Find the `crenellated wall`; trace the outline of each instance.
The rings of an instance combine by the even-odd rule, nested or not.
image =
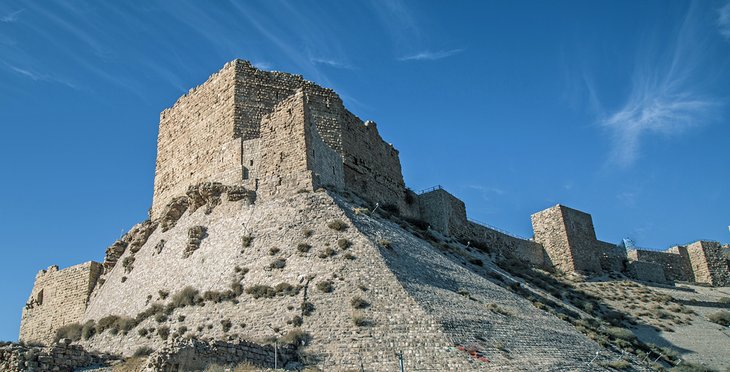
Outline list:
[[[84,315],[89,297],[95,286],[98,278],[102,271],[101,263],[90,261],[85,263],[77,265],[61,270],[56,266],[52,266],[45,270],[40,270],[36,276],[34,286],[28,301],[22,312],[19,340],[23,342],[38,342],[48,345],[54,340],[55,330],[63,326],[80,321]]]

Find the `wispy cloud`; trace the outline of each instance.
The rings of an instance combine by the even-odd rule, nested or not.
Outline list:
[[[644,143],[651,135],[677,136],[710,120],[721,101],[706,93],[701,74],[704,66],[702,58],[704,40],[698,33],[694,12],[690,9],[668,50],[657,49],[658,42],[640,46],[630,86],[630,92],[622,105],[613,110],[603,110],[604,105],[598,100],[595,87],[590,79],[584,79],[590,98],[591,104],[599,112],[599,124],[611,133],[613,143],[608,164],[625,168],[633,165],[640,155]]]
[[[269,63],[264,61],[252,61],[252,65],[256,68],[262,70],[271,70],[273,66]]]
[[[463,47],[458,49],[445,50],[435,51],[422,51],[415,54],[405,56],[397,58],[400,61],[414,61],[433,60],[437,60],[449,57],[460,53],[464,51]]]
[[[74,89],[79,89],[79,87],[71,81],[61,78],[42,73],[31,69],[19,67],[0,60],[9,70],[23,77],[36,81],[58,83]]]
[[[25,9],[21,9],[16,11],[15,11],[8,14],[4,16],[0,17],[0,22],[7,23],[11,23],[16,22],[19,16]]]
[[[343,69],[353,70],[355,67],[347,63],[331,59],[317,58],[310,58],[310,61],[315,64],[324,65],[336,68]]]
[[[718,22],[719,31],[721,35],[725,37],[730,42],[730,1],[719,9]]]

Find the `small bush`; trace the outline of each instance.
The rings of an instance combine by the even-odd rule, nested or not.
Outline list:
[[[311,337],[309,334],[297,328],[290,331],[279,340],[284,344],[296,346],[304,345],[308,342]]]
[[[169,291],[164,290],[160,290],[158,291],[159,297],[160,299],[165,300],[169,295]]]
[[[329,228],[338,231],[343,231],[349,227],[346,223],[339,219],[334,219],[336,220],[331,221],[328,225]]]
[[[245,293],[252,295],[255,299],[262,298],[272,298],[276,296],[276,292],[274,288],[266,285],[256,285],[251,287],[246,288]]]
[[[274,261],[270,264],[270,268],[275,269],[283,269],[286,265],[286,259],[281,258]]]
[[[366,308],[370,306],[370,303],[358,296],[352,298],[350,303],[352,307],[358,309],[362,309]]]
[[[306,239],[307,238],[311,237],[314,233],[314,231],[310,229],[306,229],[304,230],[303,231],[303,235]]]
[[[89,320],[83,325],[82,330],[82,339],[87,340],[94,336],[96,331],[95,327],[95,323],[93,320]]]
[[[203,301],[202,297],[199,295],[199,291],[189,286],[187,286],[173,296],[170,304],[175,308],[181,308],[181,307],[197,305]]]
[[[148,356],[154,352],[155,351],[151,348],[147,346],[142,346],[138,348],[137,348],[133,354],[133,357],[139,357]]]
[[[302,317],[297,315],[292,318],[291,323],[293,325],[296,327],[298,327],[302,325],[303,323],[303,319]]]
[[[157,329],[157,332],[161,339],[165,340],[169,337],[170,331],[169,327],[165,326],[162,326]]]
[[[628,361],[621,359],[617,360],[615,360],[610,362],[602,363],[603,366],[608,367],[615,369],[621,370],[629,368],[631,365]]]
[[[298,294],[300,290],[301,286],[294,286],[288,283],[283,282],[278,284],[277,285],[274,289],[277,295],[281,295],[283,296],[287,295],[290,296],[294,296]]]
[[[300,243],[299,245],[298,243],[297,250],[300,252],[304,253],[309,252],[309,251],[312,247],[311,245],[304,243]]]
[[[73,323],[61,327],[56,331],[55,340],[56,342],[64,338],[70,339],[73,341],[78,341],[81,339],[83,326],[78,323]]]
[[[730,324],[730,312],[729,312],[725,310],[721,310],[708,315],[707,317],[710,321],[718,324],[724,326],[729,326]]]
[[[636,336],[629,330],[624,328],[618,327],[610,327],[606,329],[606,333],[610,336],[615,339],[621,339],[627,341],[632,341],[636,339]]]
[[[349,240],[345,238],[342,238],[337,241],[337,243],[339,248],[343,249],[347,249],[352,246],[352,242]]]
[[[378,244],[385,248],[389,249],[393,248],[391,247],[391,243],[389,240],[385,239],[379,239],[378,242]]]
[[[474,258],[469,260],[470,263],[480,267],[484,265],[483,261],[480,259],[478,259]]]
[[[498,305],[493,303],[490,303],[486,305],[487,309],[494,313],[506,316],[511,316],[514,314],[508,310],[503,308]]]
[[[220,321],[224,332],[228,332],[231,328],[232,327],[232,323],[229,319],[225,319]]]
[[[163,313],[160,313],[155,316],[155,321],[159,323],[162,323],[168,320],[168,319],[167,315]]]
[[[280,252],[280,249],[276,247],[273,247],[269,249],[269,255],[273,256]]]
[[[315,309],[315,305],[309,302],[303,302],[301,306],[302,313],[304,316],[308,316],[312,314]]]
[[[145,328],[140,328],[138,331],[138,335],[142,337],[143,337],[147,336],[148,332],[149,331]]]
[[[355,260],[356,258],[357,257],[352,254],[353,253],[348,252],[343,256],[347,259],[350,260]]]
[[[246,248],[250,247],[253,240],[253,237],[249,235],[245,236],[242,236],[241,238],[241,242],[242,248]]]
[[[327,247],[329,248],[327,248],[319,253],[318,256],[318,257],[323,259],[331,257],[335,255],[336,253],[334,250],[334,249]]]
[[[333,292],[334,288],[331,281],[322,281],[316,284],[317,289],[324,293],[329,293]]]
[[[353,324],[354,324],[359,327],[365,327],[370,325],[370,322],[364,315],[360,314],[353,314],[352,318]]]

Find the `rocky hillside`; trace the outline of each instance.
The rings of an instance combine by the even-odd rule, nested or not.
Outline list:
[[[407,370],[585,370],[667,368],[679,362],[692,349],[673,349],[663,333],[693,324],[709,324],[688,301],[680,301],[659,289],[653,289],[618,278],[600,278],[587,283],[580,277],[559,276],[523,266],[516,260],[491,253],[489,247],[478,247],[437,234],[421,223],[369,205],[350,194],[344,196],[327,191],[307,192],[256,203],[243,191],[203,185],[172,203],[159,221],[141,223],[107,251],[106,272],[93,292],[84,322],[63,329],[58,337],[70,337],[87,350],[131,355],[142,350],[162,350],[183,339],[240,342],[289,344],[298,361],[289,368],[305,365],[326,370],[397,370],[401,351]],[[646,312],[631,311],[631,307],[641,295],[647,298]],[[729,365],[727,357],[715,357],[710,363],[717,368]],[[730,349],[727,338],[716,346]]]

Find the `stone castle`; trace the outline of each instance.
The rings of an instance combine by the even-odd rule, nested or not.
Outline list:
[[[493,255],[508,256],[547,271],[576,272],[594,275],[617,272],[638,280],[662,283],[680,281],[719,286],[730,284],[729,247],[704,240],[664,251],[630,250],[597,239],[591,215],[559,204],[531,215],[534,238],[522,239],[468,219],[463,201],[439,187],[418,194],[404,184],[398,150],[382,139],[374,122],[362,120],[347,110],[336,93],[292,74],[262,71],[243,60],[234,60],[160,114],[153,199],[149,220],[139,224],[107,249],[104,263],[90,262],[63,269],[53,266],[38,273],[29,299],[22,313],[20,341],[51,343],[58,329],[71,324],[93,322],[111,314],[136,318],[138,325],[148,321],[138,316],[147,308],[188,284],[202,290],[220,290],[231,281],[294,282],[305,288],[301,305],[318,299],[307,286],[312,277],[329,277],[343,270],[357,270],[328,261],[322,266],[297,260],[313,259],[302,249],[279,259],[287,263],[279,278],[276,265],[258,262],[280,254],[279,246],[296,246],[301,229],[318,220],[336,217],[353,222],[362,231],[372,231],[374,225],[349,211],[325,215],[315,213],[319,205],[349,205],[337,195],[348,195],[370,211],[377,208],[426,225],[427,229],[469,247],[482,248]],[[369,257],[370,263],[357,272],[372,288],[383,282],[382,293],[418,302],[423,294],[406,286],[403,293],[388,282],[417,272],[394,266],[395,258],[384,259],[362,250],[354,263]],[[298,246],[331,246],[324,239],[349,239],[363,246],[376,246],[384,233],[373,230],[371,240],[311,227],[315,240]],[[255,315],[265,323],[276,324],[292,306],[299,312],[299,305],[285,304],[262,314],[259,306],[241,312],[241,318]],[[134,344],[97,336],[86,345],[106,351],[129,348]],[[421,338],[439,340],[434,324],[411,320]],[[248,317],[240,332],[259,337],[271,331]],[[385,303],[390,319],[410,320],[418,311],[401,313]],[[266,242],[270,254],[247,256],[241,246],[262,250]],[[407,339],[409,330],[391,328],[380,337],[396,333]],[[179,317],[196,320],[201,325],[208,321],[192,312]],[[394,270],[395,277],[377,273],[379,264]],[[326,321],[311,331],[335,332]],[[224,307],[214,314],[236,313],[238,308]],[[315,308],[334,306],[330,300],[322,299]],[[392,235],[391,241],[411,244],[411,240]],[[320,200],[323,191],[335,199]],[[447,338],[461,337],[444,329]],[[145,342],[144,331],[136,342]],[[381,306],[373,297],[373,308]],[[297,273],[283,271],[297,267]],[[298,233],[283,233],[296,228]]]

